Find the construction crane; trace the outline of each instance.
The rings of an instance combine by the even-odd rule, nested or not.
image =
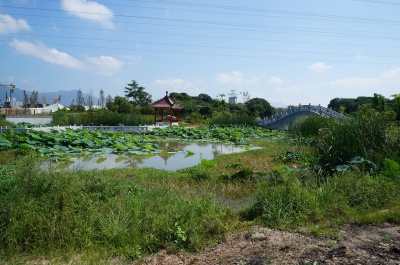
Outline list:
[[[32,94],[29,100],[30,104],[30,107],[34,108],[37,107],[38,103],[38,91],[35,91],[35,89],[32,93]]]
[[[60,94],[58,98],[54,98],[53,103],[53,104],[60,103],[61,99],[61,95]]]
[[[10,96],[8,100],[8,95],[6,91],[6,96],[5,105],[6,107],[10,107],[11,109],[11,97],[13,92],[14,94],[15,84],[0,84],[0,86],[2,86],[11,87],[10,92]]]
[[[13,90],[15,88],[15,84],[0,84],[0,86],[10,86]]]

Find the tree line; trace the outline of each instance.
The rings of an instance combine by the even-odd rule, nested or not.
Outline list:
[[[175,103],[184,104],[185,106],[180,113],[182,118],[199,119],[219,116],[248,115],[254,117],[263,117],[270,116],[276,113],[276,109],[271,106],[269,102],[261,98],[251,98],[248,92],[242,92],[244,103],[227,103],[225,94],[218,94],[216,98],[212,98],[210,95],[202,93],[196,96],[191,96],[186,93],[181,93],[173,92],[168,95]],[[153,114],[153,109],[148,105],[161,99],[161,98],[153,101],[152,97],[143,86],[139,85],[137,81],[133,80],[124,88],[125,95],[112,98],[109,94],[105,99],[103,90],[100,91],[100,96],[99,105],[103,106],[108,110],[118,113]],[[78,103],[72,109],[79,110],[84,110],[84,106],[91,106],[83,98],[83,93],[79,88],[76,102]],[[91,102],[92,95],[90,92],[88,102]],[[229,95],[235,95],[233,90]]]

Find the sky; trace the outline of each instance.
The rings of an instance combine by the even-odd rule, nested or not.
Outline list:
[[[98,97],[101,89],[108,96],[125,96],[125,87],[134,80],[144,87],[154,101],[162,98],[166,92],[186,93],[191,96],[207,94],[214,98],[223,95],[236,94],[239,102],[243,102],[247,93],[251,98],[263,98],[276,107],[303,104],[321,105],[326,107],[332,98],[355,98],[359,96],[372,96],[377,93],[387,97],[400,92],[400,0],[275,0],[135,0],[0,0],[0,84],[15,84],[17,88],[29,91],[47,92],[78,89]],[[0,100],[5,98],[5,87],[0,87]]]

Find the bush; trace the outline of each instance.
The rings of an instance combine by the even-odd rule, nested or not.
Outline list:
[[[399,153],[400,135],[400,131],[391,129],[391,122],[386,115],[367,108],[364,108],[346,119],[335,121],[318,117],[311,117],[304,120],[293,126],[293,135],[297,137],[305,135],[312,136],[314,140],[310,142],[315,154],[318,158],[319,165],[325,171],[331,173],[335,172],[336,166],[346,164],[354,157],[362,157],[382,166],[386,157],[398,157]]]
[[[66,126],[71,125],[91,125],[98,126],[102,125],[113,126],[123,125],[128,126],[135,126],[147,124],[153,124],[153,117],[149,115],[148,116],[131,114],[117,113],[109,111],[99,110],[100,111],[93,112],[75,113],[57,112],[53,114],[53,124],[58,125]]]
[[[248,125],[253,126],[257,125],[256,120],[254,117],[246,114],[232,115],[229,113],[218,113],[211,118],[209,122],[210,125],[231,125],[235,124],[240,125]]]
[[[289,131],[292,135],[296,136],[307,137],[313,137],[318,135],[322,129],[329,128],[331,123],[335,121],[331,118],[320,116],[310,116],[295,122],[289,126]]]

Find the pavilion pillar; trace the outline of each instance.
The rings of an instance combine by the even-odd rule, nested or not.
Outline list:
[[[154,110],[154,124],[156,124],[157,113],[156,115],[157,112],[157,110],[155,107]]]
[[[172,117],[173,113],[172,108],[170,108],[170,125],[172,125]]]
[[[162,110],[162,116],[161,121],[164,122],[164,110],[165,109],[161,108]]]

